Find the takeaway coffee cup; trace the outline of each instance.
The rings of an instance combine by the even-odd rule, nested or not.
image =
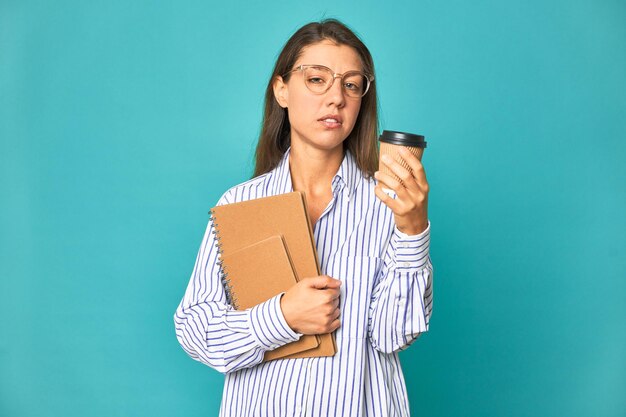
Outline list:
[[[379,138],[380,146],[380,158],[386,154],[410,171],[412,170],[400,155],[399,152],[400,147],[405,147],[421,161],[424,150],[426,146],[425,136],[403,132],[384,130]],[[379,161],[379,171],[389,174],[397,180],[402,182],[380,159]],[[385,188],[383,188],[387,192],[394,192]]]

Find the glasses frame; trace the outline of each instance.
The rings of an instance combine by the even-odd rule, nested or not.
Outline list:
[[[342,83],[342,90],[348,97],[355,98],[361,98],[365,96],[374,80],[374,76],[368,74],[360,71],[348,71],[344,73],[334,73],[333,70],[323,65],[313,64],[302,64],[282,75],[284,77],[292,72],[299,71],[303,72],[306,69],[312,67],[317,67],[327,69],[332,75],[332,81],[323,92],[316,92],[312,90],[307,86],[306,79],[302,78],[306,88],[313,93],[319,95],[324,94],[331,89],[333,85],[336,78],[340,78]],[[343,79],[346,74],[351,74],[354,73],[358,73],[364,76],[368,81],[367,87],[363,93],[360,97],[354,97],[349,95],[343,84]]]

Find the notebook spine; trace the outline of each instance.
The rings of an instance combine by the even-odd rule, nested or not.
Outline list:
[[[231,278],[229,278],[228,269],[227,265],[224,264],[222,257],[223,252],[220,234],[215,211],[211,208],[210,214],[210,218],[212,225],[212,233],[215,235],[218,257],[217,263],[219,267],[219,272],[221,281],[226,291],[227,302],[233,306],[237,310],[238,308],[237,299],[231,283]]]

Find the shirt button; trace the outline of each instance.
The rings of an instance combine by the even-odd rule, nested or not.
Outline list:
[[[406,262],[402,264],[404,265],[402,266],[406,267],[410,267],[410,264],[407,262]]]
[[[402,245],[404,248],[408,248],[409,246],[410,245],[406,242],[405,241]]]

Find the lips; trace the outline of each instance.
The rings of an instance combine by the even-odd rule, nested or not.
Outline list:
[[[338,115],[328,114],[317,120],[327,123],[336,124],[342,124],[343,120],[342,120],[341,116]]]

